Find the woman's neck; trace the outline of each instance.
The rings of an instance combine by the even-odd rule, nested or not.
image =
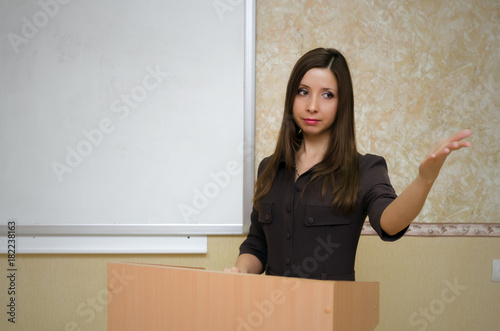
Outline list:
[[[316,136],[312,137],[305,135],[302,142],[301,146],[296,154],[296,166],[300,174],[304,172],[316,164],[322,161],[328,147],[328,135]]]

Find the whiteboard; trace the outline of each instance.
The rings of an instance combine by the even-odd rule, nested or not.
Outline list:
[[[255,1],[226,1],[98,0],[77,1],[59,0],[33,1],[0,2],[1,59],[0,66],[0,216],[3,233],[8,220],[15,220],[19,235],[71,236],[100,235],[197,235],[242,233],[248,228],[253,187],[254,167]]]

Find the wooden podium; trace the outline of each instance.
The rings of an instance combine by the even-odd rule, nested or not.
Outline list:
[[[155,331],[159,330],[186,331],[243,331],[262,330],[277,331],[286,330],[309,331],[327,331],[374,330],[378,322],[379,284],[367,282],[329,281],[303,279],[261,275],[237,274],[208,271],[201,269],[140,264],[126,264],[109,263],[108,268],[108,331]]]

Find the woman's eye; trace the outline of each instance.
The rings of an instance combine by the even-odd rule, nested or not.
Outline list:
[[[334,95],[330,92],[326,92],[323,94],[326,98],[330,99],[334,97]]]
[[[300,88],[298,91],[298,95],[307,95],[308,93],[306,89]]]

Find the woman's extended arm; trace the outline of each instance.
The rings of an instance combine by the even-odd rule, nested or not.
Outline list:
[[[263,272],[263,268],[262,264],[258,258],[254,255],[245,253],[238,256],[235,266],[231,268],[224,269],[225,272],[244,273],[260,274]]]
[[[381,227],[388,235],[395,235],[409,225],[416,217],[420,212],[424,204],[428,194],[434,182],[438,176],[441,168],[447,158],[451,152],[472,145],[467,141],[462,141],[472,134],[471,130],[463,130],[439,142],[427,157],[420,164],[418,175],[412,183],[386,208],[382,214],[380,222]]]

